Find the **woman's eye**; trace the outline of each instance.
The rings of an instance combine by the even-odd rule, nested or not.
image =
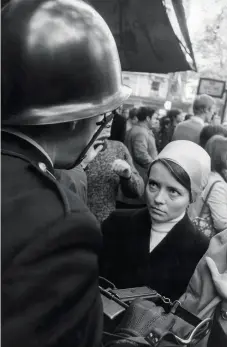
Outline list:
[[[173,188],[169,188],[169,192],[172,196],[176,196],[180,195],[178,191]]]
[[[149,181],[149,187],[152,188],[157,188],[158,187],[157,183],[153,181]]]

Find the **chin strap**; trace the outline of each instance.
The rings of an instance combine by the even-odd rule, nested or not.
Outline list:
[[[102,121],[96,123],[97,125],[101,125],[100,126],[93,136],[92,138],[76,160],[70,167],[67,167],[67,170],[69,170],[77,166],[83,161],[86,156],[87,153],[90,148],[94,143],[103,130],[107,125],[114,117],[117,112],[115,111],[114,111],[109,115],[107,117],[105,113],[102,120]]]

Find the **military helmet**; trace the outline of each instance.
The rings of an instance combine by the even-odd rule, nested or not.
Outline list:
[[[36,125],[60,123],[89,118],[101,114],[109,112],[119,107],[130,96],[130,88],[122,84],[121,66],[115,41],[111,32],[105,21],[92,6],[80,0],[12,0],[2,11],[2,124],[10,126],[25,125]]]

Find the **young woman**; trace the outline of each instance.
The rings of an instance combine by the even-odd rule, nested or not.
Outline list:
[[[209,237],[213,236],[217,233],[227,228],[227,138],[220,135],[215,135],[208,141],[205,148],[207,152],[211,158],[211,173],[209,177],[208,183],[202,194],[198,198],[195,204],[196,214],[200,216],[200,218],[209,223],[211,227],[207,232]]]
[[[104,241],[103,253],[100,261],[101,275],[112,281],[119,288],[133,287],[147,285],[173,300],[178,298],[185,290],[188,283],[198,262],[205,252],[208,246],[208,240],[204,235],[197,233],[187,215],[187,208],[191,201],[195,200],[198,193],[202,191],[207,182],[210,171],[210,157],[201,147],[191,141],[176,141],[168,144],[151,165],[146,190],[147,207],[139,210],[128,211],[122,210],[113,212],[102,226]]]

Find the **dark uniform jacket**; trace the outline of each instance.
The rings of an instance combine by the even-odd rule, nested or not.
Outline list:
[[[207,249],[209,242],[204,235],[198,234],[186,214],[182,220],[178,222],[168,234],[157,246],[150,254],[149,251],[151,223],[147,208],[136,210],[119,210],[114,212],[104,221],[102,226],[103,238],[104,243],[102,256],[100,260],[101,275],[113,282],[119,288],[123,288],[147,285],[161,294],[166,296],[174,300],[179,298],[184,292],[197,264]]]
[[[28,142],[14,135],[3,132],[2,139],[2,343],[4,347],[42,347],[46,346],[63,347],[87,347],[100,346],[102,327],[102,308],[98,286],[98,255],[101,245],[101,235],[97,221],[80,199],[74,194],[64,189],[57,181],[53,175],[53,169],[47,157],[34,146]]]

